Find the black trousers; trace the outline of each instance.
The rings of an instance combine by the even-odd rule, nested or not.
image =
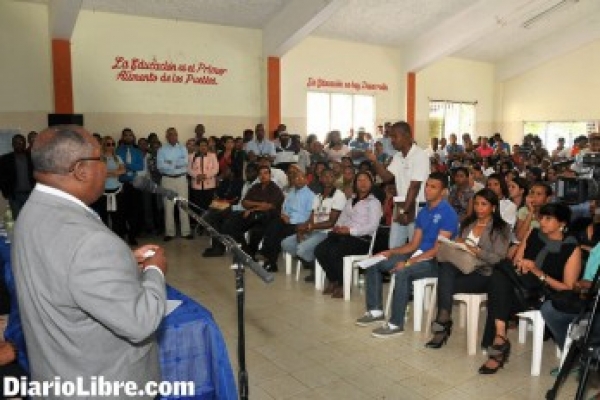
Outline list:
[[[266,226],[275,218],[279,218],[279,216],[273,213],[252,212],[245,219],[242,211],[239,213],[235,213],[223,224],[222,231],[223,234],[231,236],[236,242],[241,243],[243,250],[251,256],[255,256],[259,244],[264,234]],[[247,242],[244,236],[245,232],[249,232],[249,241]]]
[[[342,235],[330,233],[328,237],[315,248],[315,257],[323,269],[329,281],[343,284],[343,257],[349,255],[367,254],[370,244],[370,238],[360,238],[349,235]]]
[[[444,310],[451,314],[453,302],[453,295],[457,293],[466,293],[479,294],[488,292],[488,285],[491,279],[491,276],[485,276],[476,272],[469,274],[464,274],[450,262],[439,262],[438,267],[437,300],[439,310]]]
[[[141,191],[133,187],[131,183],[124,182],[122,192],[124,205],[123,209],[124,213],[124,218],[126,223],[125,228],[125,232],[129,239],[134,239],[139,235],[141,228],[142,215],[143,211],[142,207],[143,201]]]
[[[495,326],[495,320],[503,321],[507,323],[510,317],[516,313],[524,311],[523,307],[516,297],[513,281],[503,272],[498,269],[500,268],[495,267],[492,274],[490,282],[488,286],[488,301],[487,303],[488,311],[484,333],[482,340],[482,346],[485,347],[492,345],[496,333]],[[534,274],[528,273],[523,275],[519,275],[518,278],[522,283],[524,287],[533,288],[537,286],[541,286],[541,282]],[[514,268],[509,260],[503,260],[502,263],[508,263],[510,268]]]
[[[208,189],[202,190],[190,189],[190,197],[192,202],[203,210],[208,210],[210,203],[213,201],[215,189]]]
[[[296,232],[296,224],[287,224],[282,221],[281,218],[277,218],[268,224],[265,229],[262,247],[259,252],[266,257],[269,263],[276,263],[280,252],[281,252],[281,241]]]

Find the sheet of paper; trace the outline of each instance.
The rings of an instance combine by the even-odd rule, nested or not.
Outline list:
[[[379,255],[361,261],[356,264],[360,267],[360,268],[365,269],[370,267],[386,259],[387,258],[381,255]]]
[[[167,300],[167,304],[165,316],[169,315],[172,312],[180,305],[181,305],[182,301],[180,300]]]

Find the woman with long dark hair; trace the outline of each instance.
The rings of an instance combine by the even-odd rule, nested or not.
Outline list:
[[[511,228],[515,225],[517,217],[517,207],[509,198],[509,190],[505,178],[501,174],[495,173],[489,176],[486,183],[486,187],[492,190],[498,196],[500,213],[505,222],[509,224]]]
[[[511,201],[515,204],[518,210],[526,205],[525,201],[529,191],[527,181],[523,178],[517,175],[507,183],[509,193],[509,197]]]
[[[432,324],[433,337],[425,346],[429,348],[440,348],[447,340],[451,333],[452,325],[451,315],[452,311],[453,297],[454,293],[486,293],[492,271],[493,265],[505,258],[510,241],[510,227],[501,216],[498,196],[490,189],[484,188],[476,193],[473,199],[473,212],[461,223],[460,236],[455,242],[464,243],[471,252],[482,262],[473,273],[465,274],[452,262],[439,262],[437,290],[438,310],[436,319]]]
[[[488,288],[488,312],[482,345],[488,348],[489,360],[478,369],[480,374],[493,374],[506,363],[510,354],[511,346],[507,336],[507,322],[510,316],[525,309],[525,300],[531,301],[531,293],[536,293],[540,298],[549,291],[571,290],[579,277],[581,269],[581,252],[575,238],[565,233],[572,212],[567,205],[559,203],[544,204],[539,210],[540,228],[531,230],[519,245],[513,262],[506,260],[494,270]],[[514,291],[517,284],[527,289],[530,295],[525,299]]]
[[[353,186],[354,192],[353,197],[347,200],[345,207],[327,238],[316,247],[314,253],[317,260],[325,272],[329,283],[322,294],[330,294],[334,298],[343,298],[343,256],[357,254],[367,254],[372,234],[377,230],[382,214],[381,202],[372,194],[374,179],[369,172],[359,172],[355,177]]]

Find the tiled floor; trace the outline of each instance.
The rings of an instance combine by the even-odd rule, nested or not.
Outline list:
[[[315,291],[314,286],[285,275],[282,261],[273,284],[265,284],[250,271],[246,271],[246,357],[250,383],[249,396],[251,400],[266,399],[523,399],[543,399],[554,380],[548,373],[558,362],[553,344],[545,342],[541,377],[530,377],[531,340],[525,345],[517,344],[517,331],[513,330],[508,334],[514,348],[509,363],[494,376],[480,376],[476,370],[486,359],[481,353],[475,356],[466,355],[466,331],[455,327],[448,344],[439,350],[426,349],[423,345],[427,338],[422,332],[412,332],[412,315],[403,336],[391,339],[375,339],[370,336],[370,329],[354,326],[354,320],[364,312],[364,292],[353,288],[351,302],[331,298]],[[169,265],[168,280],[170,284],[192,297],[211,310],[225,337],[234,371],[237,376],[237,324],[234,274],[230,268],[230,257],[206,259],[200,255],[209,242],[206,236],[191,240],[177,239],[166,244]],[[561,390],[559,399],[574,399],[577,383],[572,376]]]

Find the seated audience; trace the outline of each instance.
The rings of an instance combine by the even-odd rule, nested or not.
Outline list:
[[[517,220],[515,228],[515,236],[518,241],[522,241],[531,229],[540,227],[539,221],[540,217],[539,212],[541,207],[549,202],[552,195],[552,191],[550,187],[544,183],[540,182],[537,182],[532,185],[526,198],[526,206],[519,209],[517,215]]]
[[[216,200],[227,203],[231,206],[227,207],[209,207],[208,211],[203,217],[207,223],[219,232],[223,233],[223,225],[228,218],[233,218],[234,213],[241,214],[244,210],[240,204],[240,199],[244,199],[246,194],[253,185],[253,183],[258,176],[258,164],[250,163],[246,165],[245,173],[246,179],[244,183],[241,177],[234,176],[232,170],[226,170],[224,178],[216,192]],[[210,247],[205,250],[202,255],[204,257],[215,257],[222,256],[225,251],[225,246],[217,240],[213,239]]]
[[[492,174],[488,177],[486,187],[494,192],[499,199],[500,207],[500,213],[505,222],[509,224],[511,228],[515,226],[517,215],[517,207],[509,198],[509,192],[508,187],[504,178],[501,174]]]
[[[279,186],[271,180],[271,168],[265,164],[258,167],[258,177],[259,183],[252,186],[242,201],[242,205],[246,210],[242,212],[233,214],[225,223],[222,228],[222,233],[230,236],[237,242],[242,244],[242,249],[251,256],[254,257],[260,241],[263,236],[264,230],[269,223],[275,219],[280,218],[281,209],[284,199],[283,193]],[[246,231],[250,231],[250,239],[247,243],[244,235]]]
[[[304,174],[300,171],[295,171],[290,175],[292,188],[285,198],[280,217],[273,220],[266,226],[261,249],[257,252],[257,256],[264,258],[267,271],[274,272],[278,272],[277,259],[281,250],[281,243],[284,238],[296,232],[298,226],[306,223],[310,216],[315,195],[306,185],[306,179]]]
[[[315,257],[325,272],[329,282],[322,294],[331,294],[333,298],[343,298],[343,257],[347,255],[360,254],[367,254],[370,245],[371,237],[378,227],[382,213],[381,204],[372,193],[374,179],[369,173],[361,172],[356,175],[354,183],[354,197],[348,200],[338,220],[326,239],[315,248]]]
[[[525,201],[529,191],[528,189],[528,185],[526,180],[516,175],[511,180],[507,182],[509,193],[509,197],[511,201],[515,204],[518,210],[525,206]]]
[[[432,173],[426,181],[425,194],[427,205],[419,210],[415,224],[415,232],[410,242],[400,247],[378,253],[387,259],[366,269],[366,313],[355,322],[360,326],[367,326],[372,323],[385,320],[383,312],[382,291],[382,272],[390,272],[395,280],[395,285],[391,308],[392,312],[388,323],[371,331],[374,337],[382,338],[394,336],[404,332],[405,313],[414,280],[437,276],[437,265],[435,258],[437,251],[437,239],[439,235],[449,238],[456,236],[458,228],[458,217],[452,206],[442,197],[448,184],[446,176],[439,173]]]
[[[312,209],[309,219],[306,223],[296,225],[296,233],[290,235],[281,242],[281,248],[286,252],[297,258],[303,263],[304,267],[311,270],[311,274],[304,279],[308,282],[314,281],[314,271],[315,249],[317,245],[326,239],[327,235],[336,223],[340,214],[344,208],[346,203],[346,198],[342,191],[335,188],[333,170],[327,169],[321,173],[321,183],[323,187],[322,193],[316,195],[313,200]]]
[[[487,293],[489,280],[492,273],[493,265],[505,258],[510,241],[510,227],[501,217],[499,199],[495,192],[490,189],[483,189],[474,196],[474,212],[461,223],[460,236],[455,241],[463,244],[482,262],[473,273],[465,274],[452,262],[439,262],[438,267],[438,274],[437,293],[438,309],[437,316],[432,325],[433,338],[425,345],[429,348],[440,348],[449,338],[453,326],[451,318],[453,301],[453,295],[457,293]]]
[[[474,195],[474,191],[469,185],[469,172],[467,168],[463,167],[453,168],[453,178],[454,184],[450,189],[448,197],[448,201],[457,213],[460,221],[464,220],[472,213],[472,200]]]
[[[342,142],[340,132],[336,130],[329,132],[329,137],[328,146],[324,149],[329,161],[341,162],[342,157],[346,156],[351,152],[348,146]]]
[[[576,240],[564,232],[572,214],[567,206],[561,203],[545,204],[539,209],[539,229],[532,229],[519,245],[513,264],[507,260],[503,261],[505,268],[494,268],[488,288],[488,313],[481,346],[488,349],[488,361],[478,369],[480,374],[494,374],[506,363],[510,354],[511,346],[506,334],[508,319],[517,312],[525,311],[525,307],[536,306],[524,303],[533,300],[538,300],[548,291],[559,291],[572,289],[579,276],[581,269],[581,253]],[[530,293],[528,300],[515,292],[515,285],[523,286]],[[532,298],[531,293],[540,293]]]

